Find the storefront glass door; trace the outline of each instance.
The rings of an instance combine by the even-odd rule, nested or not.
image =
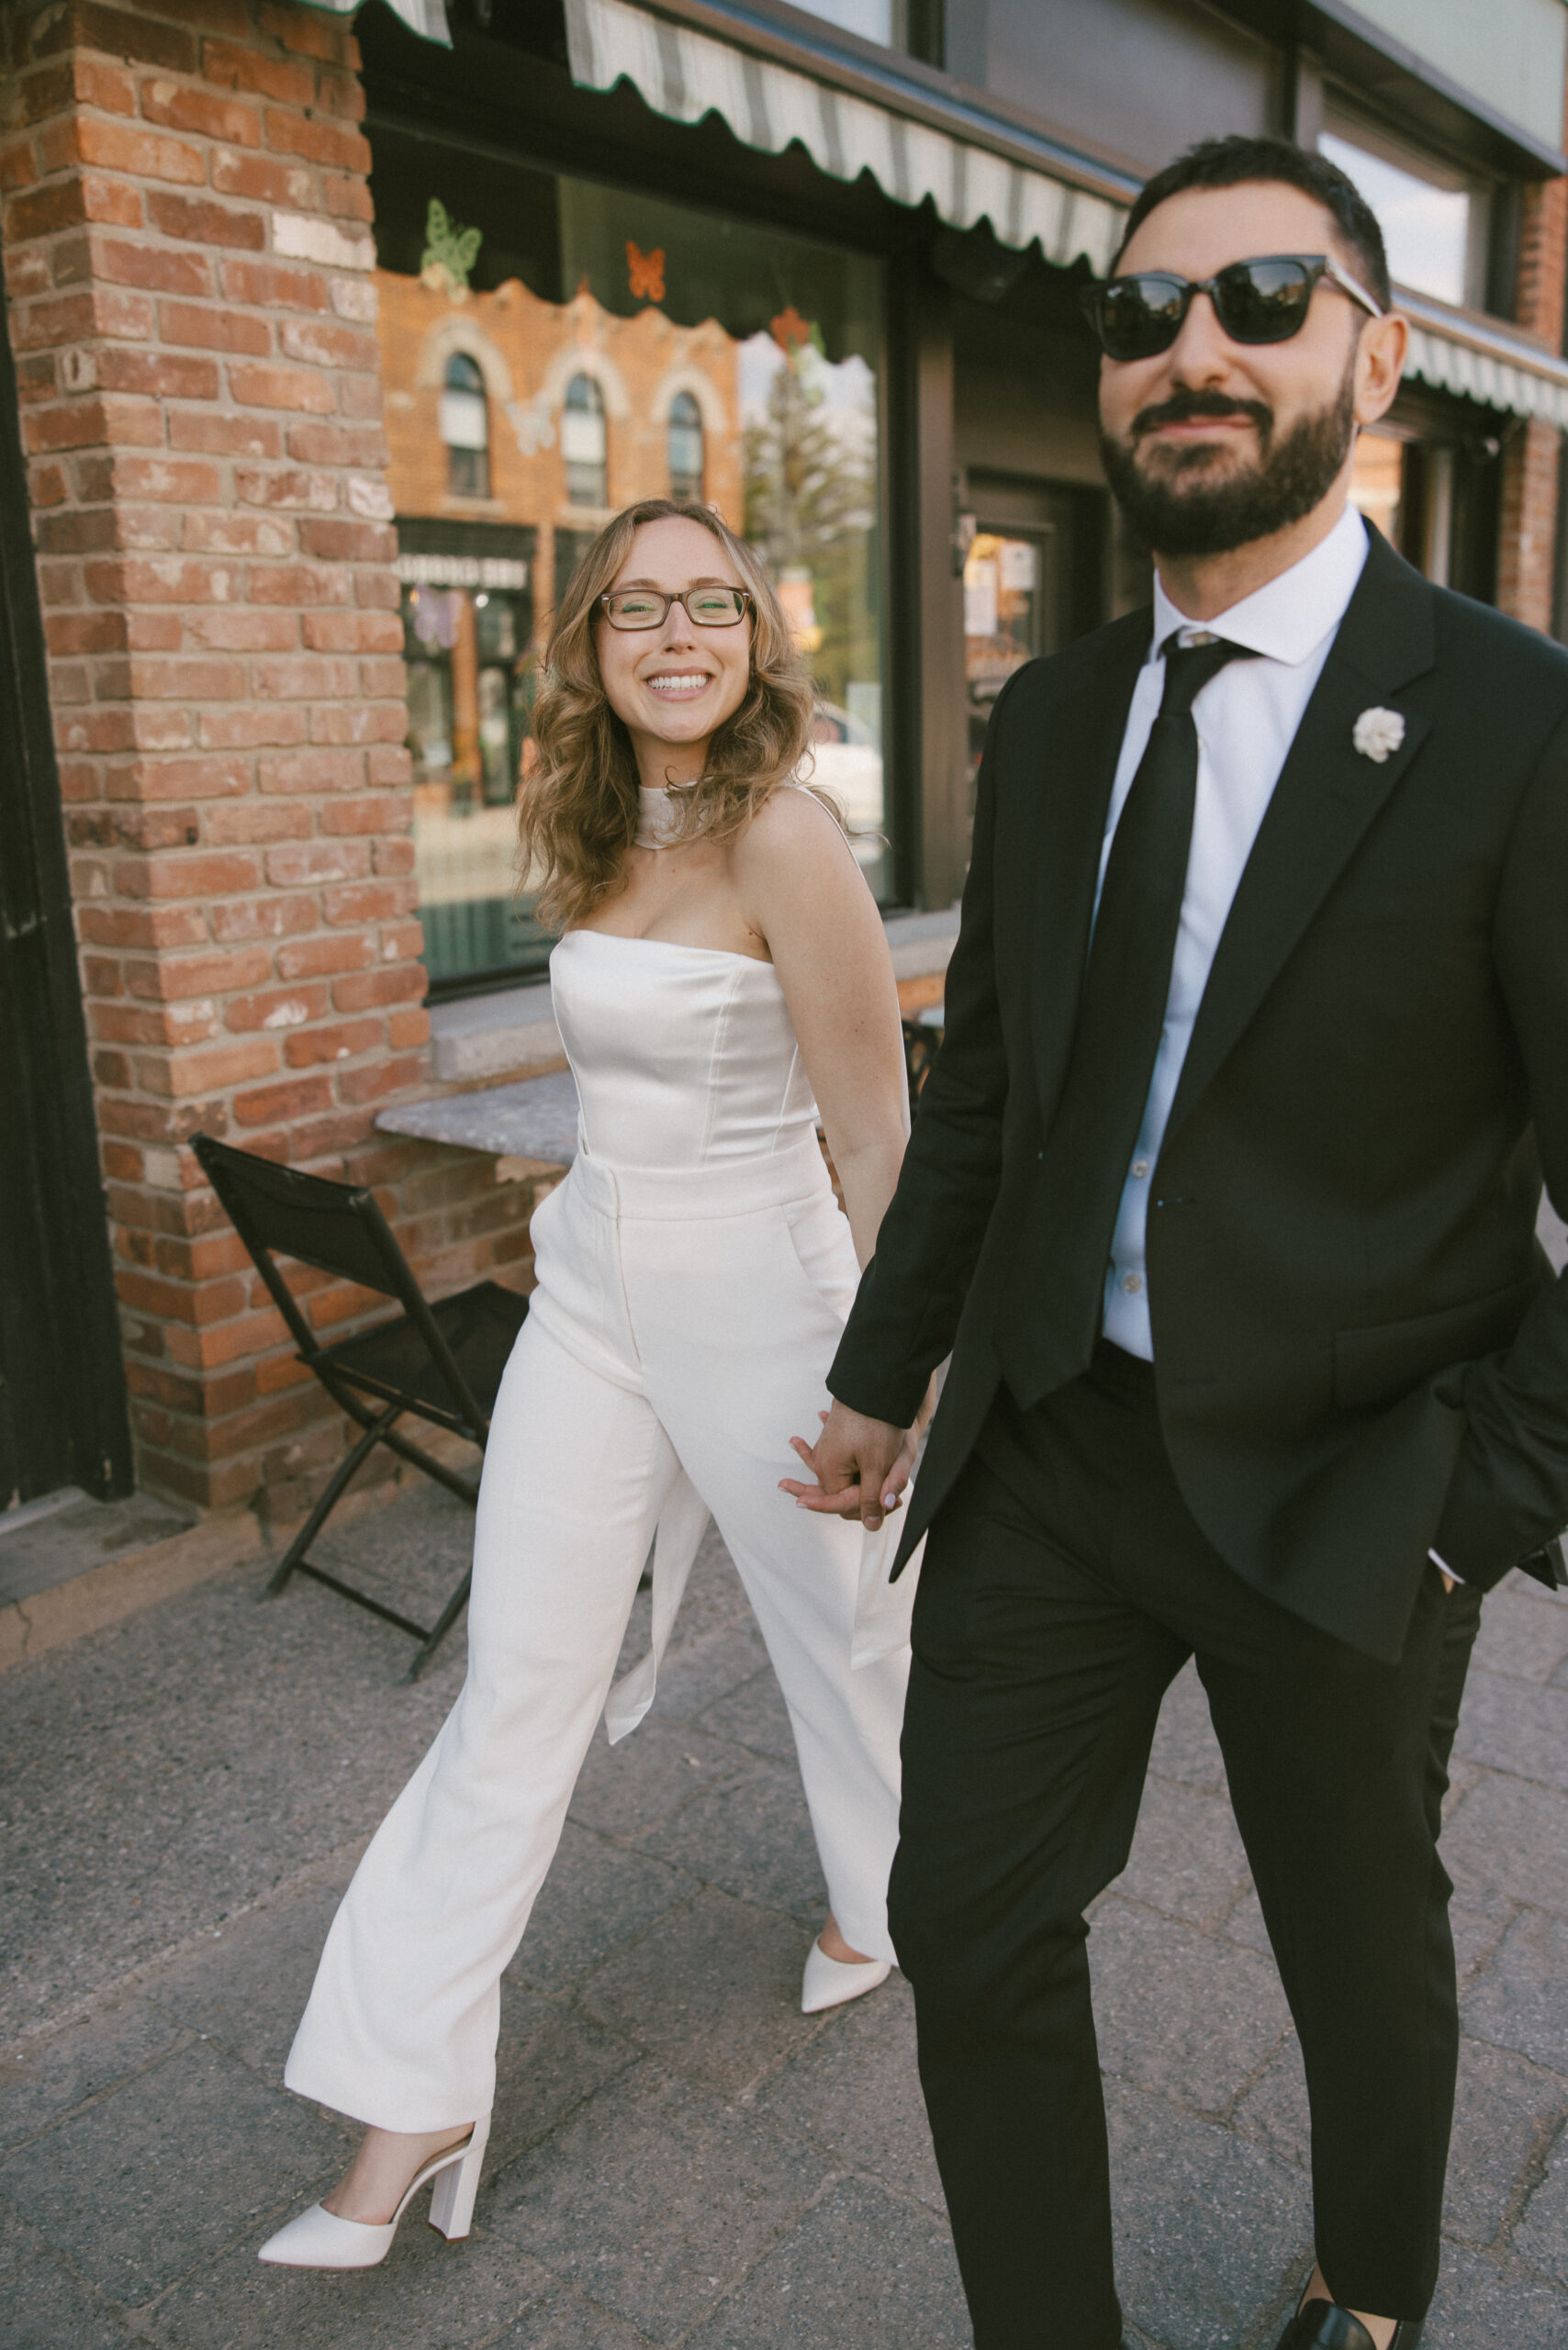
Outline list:
[[[1046,619],[1057,598],[1059,552],[1056,529],[1047,526],[1025,535],[979,530],[971,544],[964,571],[965,664],[971,776],[977,770],[991,707],[1009,677],[1025,662],[1047,650]]]

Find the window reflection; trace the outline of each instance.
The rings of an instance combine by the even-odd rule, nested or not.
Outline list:
[[[542,968],[548,944],[516,895],[514,798],[534,754],[528,719],[551,613],[606,515],[641,498],[675,495],[711,503],[771,567],[815,681],[814,776],[845,807],[863,868],[881,901],[893,897],[890,828],[884,793],[880,477],[881,266],[816,241],[692,209],[649,192],[629,193],[442,151],[436,186],[428,148],[398,147],[395,134],[378,147],[375,193],[381,339],[409,668],[409,742],[414,763],[416,867],[431,979],[440,987],[479,984]],[[483,232],[465,285],[421,270],[431,195],[461,227]],[[479,445],[494,520],[458,518],[454,449]],[[462,395],[478,405],[460,415],[449,403]]]
[[[568,384],[561,426],[561,442],[566,472],[566,497],[569,504],[602,508],[608,505],[608,438],[602,391],[592,376],[578,373]]]
[[[415,827],[426,957],[433,975],[509,962],[516,917],[496,881],[514,862],[516,785],[525,759],[534,682],[531,648],[533,611],[527,561],[406,553],[399,557]]]
[[[439,415],[439,431],[448,453],[448,487],[454,495],[487,498],[489,493],[488,413],[482,372],[475,360],[465,352],[454,352],[447,363]]]
[[[704,461],[702,417],[696,397],[688,390],[677,391],[670,404],[667,434],[670,498],[693,503],[703,500]]]
[[[1006,682],[1022,664],[1047,650],[1044,631],[1045,606],[1043,568],[1055,554],[1055,533],[1047,529],[1025,537],[979,530],[971,543],[964,567],[964,631],[971,789],[977,773],[991,708]]]
[[[800,0],[806,13],[867,39],[889,46],[895,40],[900,12],[893,0]]]
[[[795,0],[805,13],[876,43],[909,51],[929,64],[940,67],[945,63],[945,0]]]
[[[1339,125],[1319,136],[1319,151],[1349,175],[1376,214],[1384,237],[1390,274],[1395,283],[1460,307],[1475,297],[1478,291],[1473,282],[1481,227],[1479,196],[1458,173],[1412,156],[1375,151],[1370,142],[1375,134]]]

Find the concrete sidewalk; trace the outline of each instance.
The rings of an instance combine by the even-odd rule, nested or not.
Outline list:
[[[654,1717],[622,1748],[594,1750],[558,1862],[506,1986],[499,2100],[474,2238],[452,2253],[412,2214],[383,2269],[343,2278],[263,2270],[255,2245],[339,2172],[352,2133],[280,2090],[281,2064],[335,1899],[369,1833],[449,1706],[462,1672],[461,1636],[421,1685],[401,1687],[402,1638],[308,1583],[258,1608],[263,1569],[243,1566],[0,1677],[8,1786],[0,1924],[0,2334],[6,2350],[104,2350],[133,2342],[184,2349],[634,2350],[650,2343],[704,2350],[955,2350],[969,2339],[914,2074],[910,1998],[902,1982],[822,2020],[798,2014],[798,1971],[824,1903],[779,1700],[728,1559],[711,1539],[693,1580]],[[1271,2350],[1311,2244],[1302,2075],[1195,1682],[1183,1674],[1167,1702],[1133,1863],[1096,1912],[1092,1948],[1116,2168],[1119,2275],[1135,2339],[1170,2350]],[[1568,1606],[1518,1582],[1490,1599],[1461,1736],[1449,1843],[1466,2033],[1442,2285],[1426,2350],[1568,2349]],[[412,1489],[337,1537],[336,1557],[419,1607],[444,1590],[464,1556],[473,1521],[443,1494]]]

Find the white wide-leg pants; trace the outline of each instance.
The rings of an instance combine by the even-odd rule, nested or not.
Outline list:
[[[612,1168],[583,1157],[535,1214],[538,1285],[498,1397],[478,1501],[466,1681],[453,1711],[367,1850],[334,1920],[285,2074],[288,2087],[364,2121],[404,2132],[457,2127],[492,2104],[501,1974],[517,1946],[557,1845],[576,1781],[606,1698],[650,1541],[694,1489],[716,1520],[749,1595],[786,1700],[833,1910],[851,1947],[891,1959],[884,1900],[898,1826],[898,1759],[914,1570],[888,1587],[892,1541],[796,1507],[777,1483],[794,1467],[789,1436],[815,1437],[823,1381],[858,1279],[852,1248],[813,1138],[774,1156],[673,1174]],[[671,1609],[661,1528],[654,1606],[660,1646]],[[706,1515],[686,1507],[680,1574]],[[857,1616],[869,1662],[851,1666]]]

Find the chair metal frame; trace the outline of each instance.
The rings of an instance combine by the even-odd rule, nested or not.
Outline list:
[[[924,1023],[918,1016],[904,1015],[902,1022],[905,1069],[912,1110],[916,1103],[942,1041],[943,1031]]]
[[[352,1479],[378,1445],[386,1447],[475,1508],[479,1487],[400,1431],[396,1424],[409,1413],[465,1438],[484,1451],[490,1418],[481,1407],[372,1192],[277,1164],[199,1134],[192,1137],[192,1148],[296,1342],[296,1359],[307,1366],[336,1405],[362,1430],[294,1539],[261,1596],[275,1598],[296,1572],[304,1573],[420,1642],[404,1680],[415,1682],[454,1623],[470,1595],[471,1570],[465,1572],[432,1626],[420,1625],[308,1558],[308,1551]],[[392,1316],[324,1347],[274,1259],[280,1255],[393,1298],[451,1393],[450,1409],[343,1358],[363,1341],[389,1334],[399,1326]],[[283,1214],[313,1214],[359,1235],[369,1249],[346,1248],[336,1259],[324,1247],[317,1255],[267,1237],[252,1211],[253,1193],[271,1197]],[[449,1313],[500,1285],[485,1281],[438,1304]],[[520,1328],[528,1303],[518,1298]]]

